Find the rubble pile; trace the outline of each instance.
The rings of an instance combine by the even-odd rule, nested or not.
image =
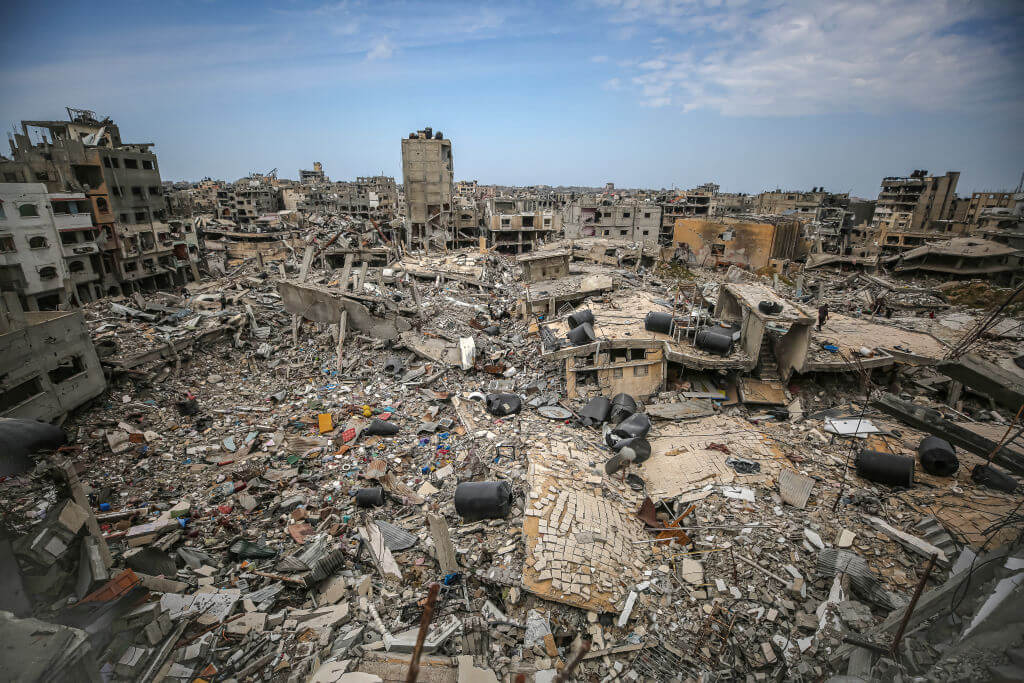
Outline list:
[[[414,665],[423,681],[553,680],[563,673],[577,680],[822,680],[845,673],[881,680],[927,675],[939,681],[1009,674],[1020,666],[1020,615],[1009,608],[1022,591],[1021,494],[1012,465],[1024,450],[1006,428],[1020,429],[1019,413],[976,388],[946,406],[951,378],[933,367],[891,364],[874,375],[863,364],[887,355],[881,339],[837,372],[757,380],[744,371],[671,367],[662,388],[639,397],[601,383],[568,386],[569,363],[543,356],[572,350],[574,341],[543,336],[574,311],[614,307],[634,291],[675,311],[712,310],[723,285],[741,276],[709,270],[592,263],[613,285],[539,316],[522,317],[543,287],[521,281],[514,259],[469,251],[407,256],[372,270],[351,257],[334,269],[307,250],[270,277],[249,262],[183,292],[92,303],[86,317],[111,378],[107,393],[63,423],[69,445],[51,447],[0,483],[4,515],[2,569],[13,585],[0,617],[4,649],[36,647],[11,673],[18,680],[71,680],[77,666],[109,680],[402,681]],[[918,450],[929,431],[878,406],[887,394],[955,422],[975,436],[924,456]],[[827,291],[839,310],[869,316],[883,288],[863,281]],[[799,277],[792,285],[744,274],[743,278],[799,302],[819,287]],[[934,294],[904,291],[897,308],[928,316]],[[999,487],[976,474],[988,466],[1005,478]],[[815,336],[809,353],[835,355]],[[977,451],[995,442],[998,459]],[[627,369],[647,361],[627,355]]]

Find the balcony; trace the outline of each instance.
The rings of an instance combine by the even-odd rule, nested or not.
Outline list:
[[[55,225],[59,231],[74,229],[84,229],[91,228],[93,225],[91,214],[86,212],[77,214],[65,213],[54,213],[54,219]]]
[[[62,252],[64,256],[69,258],[98,253],[100,248],[94,241],[77,243],[62,245]]]

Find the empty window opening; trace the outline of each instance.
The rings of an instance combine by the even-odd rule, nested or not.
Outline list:
[[[31,249],[44,249],[48,247],[48,242],[46,238],[41,236],[34,236],[29,239],[29,245]]]
[[[38,377],[34,377],[13,387],[5,392],[0,393],[0,412],[6,411],[42,393],[42,387]]]
[[[39,216],[38,208],[33,204],[23,204],[18,207],[20,217],[34,217]]]
[[[40,278],[44,280],[53,279],[58,276],[58,272],[56,266],[45,266],[40,268],[38,272]]]
[[[129,158],[124,158],[124,167],[127,169],[139,169],[138,160]]]
[[[79,374],[85,372],[85,367],[84,362],[81,356],[76,355],[67,357],[60,361],[56,368],[52,369],[48,373],[51,382],[55,384],[59,384]]]

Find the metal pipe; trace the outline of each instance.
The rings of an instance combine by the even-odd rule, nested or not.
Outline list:
[[[923,591],[928,578],[936,562],[938,555],[934,553],[929,559],[922,576],[916,588],[912,598],[906,609],[898,629],[891,646],[891,650],[893,654],[897,653],[902,637],[912,615],[914,609]]]

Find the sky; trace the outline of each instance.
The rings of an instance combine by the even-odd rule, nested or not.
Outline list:
[[[907,175],[914,169],[961,171],[958,193],[1015,188],[1024,170],[1024,7],[1023,0],[573,0],[562,2],[437,2],[252,0],[68,3],[3,2],[0,19],[8,31],[0,49],[0,123],[9,129],[23,119],[65,119],[64,106],[90,109],[115,119],[126,142],[154,142],[163,180],[237,179],[257,170],[291,178],[318,159],[333,180],[383,173],[401,181],[400,138],[429,125],[452,139],[456,178],[484,183],[686,188],[713,181],[732,193],[814,187],[874,198],[883,175]]]

